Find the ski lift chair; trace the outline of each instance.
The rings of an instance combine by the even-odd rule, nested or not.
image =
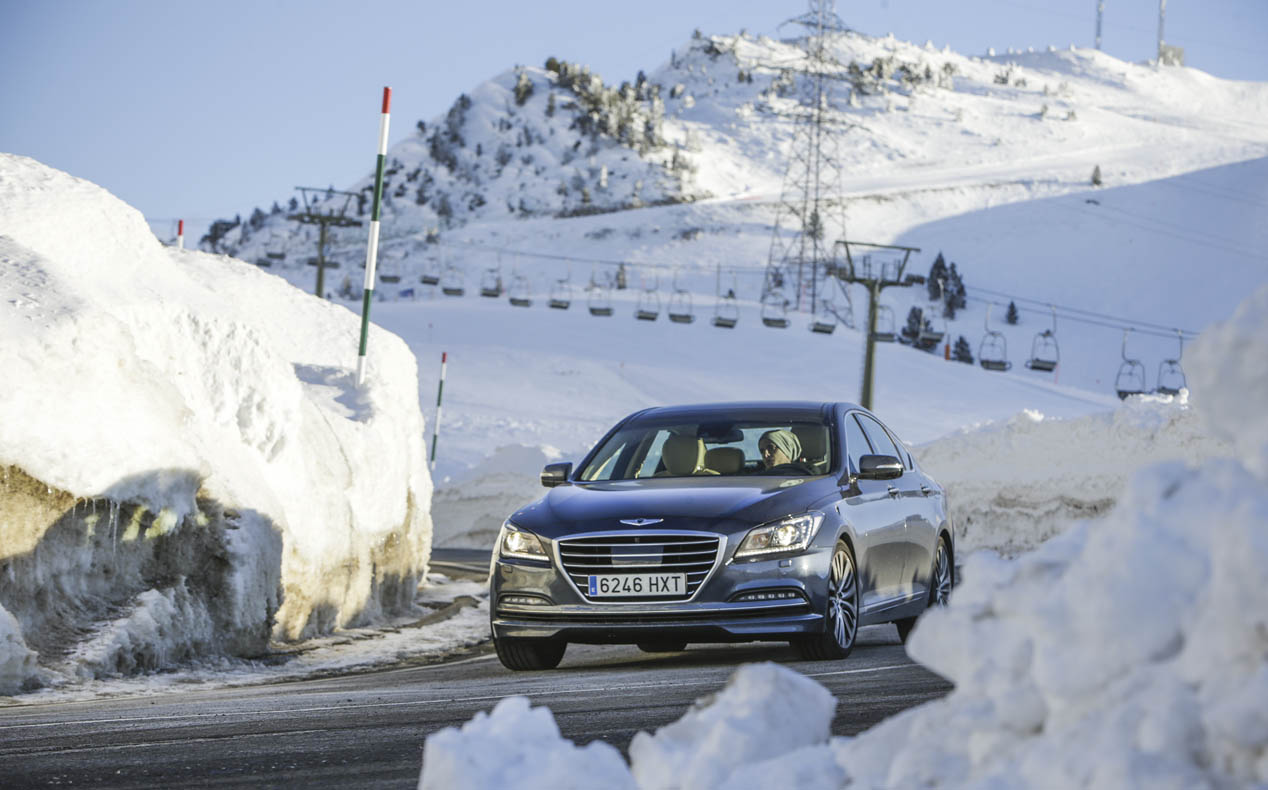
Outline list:
[[[736,298],[732,293],[720,297],[717,302],[711,322],[713,326],[720,328],[733,328],[737,325],[739,312]]]
[[[378,272],[378,278],[382,283],[389,284],[398,284],[401,280],[401,276],[398,270],[394,267],[390,269],[386,267]]]
[[[636,320],[655,321],[658,317],[660,309],[660,302],[658,293],[656,289],[642,288],[636,305],[635,316]]]
[[[570,307],[572,299],[572,288],[567,278],[556,281],[552,289],[549,300],[548,305],[551,309],[567,310]]]
[[[420,277],[420,282],[425,285],[438,285],[441,279],[439,261],[425,261],[422,273]]]
[[[485,270],[484,274],[482,275],[480,287],[480,296],[489,298],[497,298],[501,296],[503,291],[500,271],[500,267],[493,267]]]
[[[873,334],[873,339],[877,342],[895,342],[897,337],[894,315],[892,308],[887,305],[882,304],[877,306],[877,326],[876,330]]]
[[[509,289],[509,302],[512,306],[519,307],[531,307],[532,303],[530,285],[528,279],[523,275],[517,273],[513,275]]]
[[[1179,352],[1176,359],[1165,359],[1160,363],[1155,391],[1158,394],[1174,396],[1179,394],[1181,389],[1187,388],[1187,380],[1180,364],[1183,352],[1183,336],[1181,331],[1176,329],[1179,345]]]
[[[691,294],[684,289],[675,289],[670,299],[667,314],[670,320],[675,323],[689,324],[694,321],[694,315]]]
[[[771,291],[762,299],[761,320],[764,326],[775,328],[786,328],[790,325],[787,315],[787,305],[781,291]]]
[[[597,284],[593,284],[588,288],[587,305],[589,313],[593,316],[608,317],[613,315],[613,309],[611,300],[610,287],[601,286]]]
[[[446,266],[440,279],[441,290],[444,295],[451,296],[463,296],[465,293],[465,288],[462,270],[454,264],[450,264]]]
[[[1007,359],[1006,339],[1001,332],[989,328],[990,305],[988,305],[985,322],[985,334],[979,347],[979,364],[985,369],[1000,372],[1011,369],[1011,363]]]
[[[1147,390],[1146,373],[1144,366],[1139,360],[1130,358],[1126,355],[1126,345],[1128,334],[1133,330],[1129,329],[1124,330],[1121,349],[1122,360],[1115,378],[1115,388],[1119,398],[1123,400],[1131,396],[1145,394]]]
[[[1050,305],[1053,315],[1053,326],[1036,335],[1032,343],[1032,351],[1030,357],[1025,364],[1027,368],[1042,372],[1051,372],[1055,370],[1059,362],[1059,348],[1056,338],[1056,318],[1055,309]]]
[[[812,316],[809,325],[809,329],[812,333],[827,334],[832,334],[835,330],[837,326],[837,321],[833,307],[829,301],[825,299],[820,301],[819,308]]]

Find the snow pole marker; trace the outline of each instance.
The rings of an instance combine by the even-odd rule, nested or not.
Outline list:
[[[439,381],[435,417],[433,424],[433,433],[431,445],[429,465],[429,470],[434,471],[436,455],[436,447],[441,416],[441,407],[445,377],[447,365],[447,352],[442,352],[442,359],[441,372]]]
[[[177,248],[182,251],[184,247],[184,223],[183,219],[178,219]]]
[[[374,192],[366,258],[362,316],[356,377],[356,386],[361,387],[364,383],[370,307],[374,288],[379,236],[382,194],[390,116],[391,87],[384,86],[383,93]]]

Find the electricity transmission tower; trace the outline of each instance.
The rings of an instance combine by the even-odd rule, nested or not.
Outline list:
[[[303,187],[295,187],[300,192],[303,203],[303,211],[288,215],[288,219],[303,224],[315,224],[319,226],[318,250],[317,258],[309,262],[317,267],[317,276],[315,292],[319,298],[324,298],[324,274],[326,268],[335,268],[339,265],[335,262],[326,262],[324,253],[328,237],[327,229],[329,226],[340,227],[356,227],[364,224],[359,220],[346,216],[349,205],[353,199],[360,199],[359,193],[341,192],[330,189]],[[344,198],[341,205],[337,205],[334,200],[336,195]],[[320,205],[323,201],[329,204],[323,211]]]
[[[849,126],[831,111],[831,84],[843,78],[844,67],[829,51],[830,36],[849,31],[835,13],[835,0],[809,0],[809,12],[784,23],[797,25],[807,30],[804,66],[791,71],[798,86],[798,106],[793,115],[795,126],[789,162],[776,215],[762,292],[763,305],[777,301],[818,312],[830,297],[827,275],[835,269],[832,238],[845,236],[844,202],[841,196],[842,171],[836,148],[837,134]],[[846,303],[843,312],[834,311],[849,327],[853,325],[849,291],[841,287]],[[787,288],[796,290],[793,299],[788,297]]]

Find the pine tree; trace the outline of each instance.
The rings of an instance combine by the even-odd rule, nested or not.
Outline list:
[[[954,309],[964,309],[967,305],[967,301],[966,288],[954,262],[949,266],[946,298]]]
[[[1019,320],[1019,314],[1016,306],[1014,302],[1010,300],[1005,320],[1010,325],[1016,325]]]
[[[1091,178],[1091,185],[1098,187],[1102,186],[1102,177],[1100,168],[1098,163],[1094,168]]]
[[[962,334],[956,341],[953,351],[953,360],[971,365],[974,362],[971,347],[965,337]]]
[[[940,250],[933,264],[926,282],[929,302],[944,299],[945,282],[948,276],[947,267],[943,256]]]
[[[918,307],[913,306],[910,310],[906,320],[906,324],[901,332],[902,336],[914,342],[919,335],[925,322],[922,309]]]

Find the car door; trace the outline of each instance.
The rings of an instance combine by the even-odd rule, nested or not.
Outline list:
[[[857,420],[858,412],[848,412],[844,417],[844,438],[849,472],[855,483],[843,493],[841,516],[853,527],[856,537],[856,552],[860,576],[862,607],[867,608],[887,602],[900,595],[903,567],[905,513],[894,493],[893,481],[858,479],[859,459],[864,455],[877,453]]]
[[[904,471],[900,477],[886,482],[903,524],[896,551],[901,567],[896,584],[896,594],[906,597],[917,596],[926,590],[928,571],[932,564],[922,559],[922,546],[924,535],[927,530],[926,497],[921,487],[924,480],[912,467],[909,454],[900,448],[884,426],[870,415],[860,413],[856,416],[876,453],[896,457],[903,463]]]
[[[910,479],[910,485],[904,485],[904,489],[908,490],[913,507],[907,523],[907,575],[914,580],[916,592],[926,595],[931,576],[938,526],[944,520],[941,488],[921,470],[901,440],[888,426],[884,426],[901,454],[907,471],[904,477]]]

